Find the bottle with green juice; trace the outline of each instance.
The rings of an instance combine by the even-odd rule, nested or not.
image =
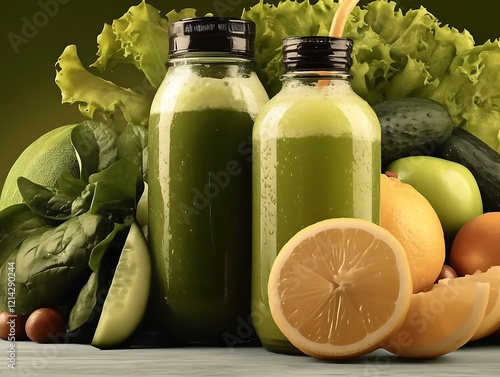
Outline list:
[[[285,73],[282,77],[282,90],[266,104],[256,119],[253,131],[253,265],[252,288],[252,318],[259,338],[267,350],[280,353],[300,353],[287,340],[274,323],[269,309],[267,286],[270,271],[276,256],[287,241],[302,228],[325,219],[343,217],[359,218],[379,223],[379,182],[381,165],[380,142],[381,133],[378,118],[370,106],[351,89],[349,70],[352,63],[351,56],[353,43],[350,39],[329,37],[297,37],[285,39],[283,43],[283,58]]]
[[[170,340],[186,343],[231,345],[252,340],[250,313],[251,275],[251,214],[252,210],[251,155],[251,137],[254,120],[268,97],[253,69],[253,41],[255,34],[255,24],[237,19],[215,18],[195,18],[182,20],[169,25],[170,55],[168,71],[152,105],[149,130],[149,241],[153,259],[152,308]]]

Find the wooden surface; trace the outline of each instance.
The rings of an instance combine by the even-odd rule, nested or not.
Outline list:
[[[103,351],[90,346],[71,344],[57,344],[45,345],[28,342],[16,342],[16,370],[8,369],[5,356],[9,342],[0,341],[1,356],[0,376],[143,376],[328,376],[368,377],[385,376],[426,376],[430,377],[449,376],[500,376],[500,339],[466,346],[459,350],[439,358],[431,360],[406,360],[397,358],[381,350],[355,360],[343,363],[327,362],[304,356],[290,356],[274,354],[259,347],[253,347],[232,349],[226,348],[136,348]]]

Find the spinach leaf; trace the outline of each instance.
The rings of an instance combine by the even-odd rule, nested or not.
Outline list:
[[[37,184],[23,177],[17,179],[19,190],[24,201],[33,212],[50,219],[59,220],[68,220],[72,215],[72,204],[75,198],[59,192],[56,188],[45,187]]]
[[[95,184],[94,193],[90,212],[107,216],[109,220],[116,222],[123,223],[129,218],[135,214],[137,203],[144,189],[144,183],[141,175],[135,164],[129,160],[123,159],[115,163],[105,170],[92,175],[89,179],[90,184]]]
[[[71,133],[71,142],[77,154],[80,170],[80,179],[84,182],[88,182],[89,176],[105,169],[118,160],[117,134],[105,124],[93,121],[85,121],[74,127]]]
[[[70,313],[68,323],[68,331],[72,332],[84,325],[89,320],[97,302],[98,280],[98,276],[96,272],[93,272],[90,276],[86,284],[84,285],[79,294],[77,300]]]
[[[118,139],[118,156],[122,159],[128,159],[135,163],[140,170],[141,173],[145,182],[147,182],[148,160],[148,129],[142,126],[128,125],[121,134]]]
[[[45,221],[31,211],[27,205],[23,203],[10,206],[0,211],[0,241],[2,240],[23,225],[32,220],[37,220],[41,225],[45,225]]]
[[[81,288],[91,273],[88,263],[91,251],[112,232],[114,225],[99,215],[93,214],[88,212],[65,222],[56,227],[45,229],[32,233],[20,244],[14,249],[0,269],[0,276],[7,276],[6,266],[11,262],[15,263],[16,312],[23,314],[28,314],[40,307],[55,307],[65,304],[68,299],[73,299],[72,295]],[[8,295],[7,284],[0,284],[0,309],[6,310]]]
[[[85,182],[82,181],[72,175],[69,171],[65,171],[58,177],[57,184],[58,192],[69,197],[73,198],[77,198],[82,192],[86,186]]]
[[[32,212],[26,204],[16,204],[8,207],[1,211],[0,212],[0,265],[1,267],[13,251],[18,248],[21,243],[33,232],[42,230],[44,231],[50,227],[50,223],[45,219],[44,219]]]
[[[87,188],[85,183],[73,177],[68,173],[62,173],[57,182],[57,187],[45,187],[37,184],[23,177],[18,177],[18,184],[19,190],[25,202],[32,211],[39,215],[49,219],[55,220],[64,221],[88,211],[92,201],[93,191],[93,187]]]
[[[138,167],[130,160],[123,159],[114,163],[107,168],[90,176],[88,185],[79,180],[62,175],[57,183],[61,185],[55,188],[41,186],[21,176],[18,180],[18,186],[25,202],[33,212],[48,219],[64,221],[89,211],[96,214],[100,213],[107,216],[110,220],[122,222],[133,213],[144,188],[144,184]]]
[[[83,326],[97,320],[101,311],[110,285],[113,277],[113,272],[118,262],[121,249],[125,241],[128,228],[119,224],[115,224],[113,231],[102,242],[95,246],[90,256],[89,265],[93,272],[86,284],[81,290],[75,304],[70,312],[68,330],[71,332],[77,329],[85,330]]]

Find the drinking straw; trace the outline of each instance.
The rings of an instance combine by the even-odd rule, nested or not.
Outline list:
[[[343,35],[346,23],[349,16],[357,4],[359,0],[339,0],[339,6],[333,18],[330,31],[329,36],[334,37],[342,37]]]
[[[357,4],[359,0],[339,0],[339,6],[333,18],[329,35],[331,37],[342,37],[345,27],[348,18],[351,13]],[[319,80],[318,85],[320,87],[324,87],[329,84],[327,80]]]

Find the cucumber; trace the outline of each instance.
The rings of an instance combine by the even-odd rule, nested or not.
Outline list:
[[[454,124],[449,112],[437,102],[429,99],[421,98],[409,98],[400,100],[380,102],[372,107],[378,116],[381,126],[381,151],[383,167],[399,158],[415,155],[433,155],[436,150],[438,144],[447,139],[451,134]]]
[[[464,129],[458,127],[453,130],[452,134],[438,149],[438,153],[439,157],[462,164],[470,170],[477,182],[481,195],[483,203],[483,212],[490,212],[500,211],[500,154],[494,150],[481,140],[469,132]]]

